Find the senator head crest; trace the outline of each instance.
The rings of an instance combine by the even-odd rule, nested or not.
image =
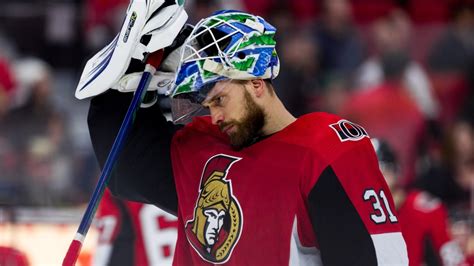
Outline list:
[[[235,246],[240,238],[243,222],[243,217],[241,209],[237,200],[232,191],[232,181],[226,179],[228,171],[233,164],[241,159],[236,157],[221,154],[217,154],[209,159],[204,168],[199,191],[199,195],[194,212],[194,217],[186,222],[185,230],[188,240],[193,247],[204,260],[213,263],[225,263],[230,257]]]

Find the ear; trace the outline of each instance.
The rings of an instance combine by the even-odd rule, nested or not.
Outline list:
[[[252,90],[256,97],[260,97],[264,94],[265,88],[265,81],[264,83],[263,79],[253,79],[255,80],[251,80],[250,83]]]

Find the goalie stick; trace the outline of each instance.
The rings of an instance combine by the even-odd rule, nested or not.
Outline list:
[[[132,58],[142,60],[146,65],[134,96],[110,151],[89,203],[83,216],[78,229],[71,243],[63,260],[62,266],[73,266],[78,258],[82,245],[103,194],[111,172],[135,118],[136,113],[142,102],[153,76],[163,57],[163,49],[171,45],[188,18],[184,8],[184,0],[131,0],[121,31],[114,40],[95,55],[87,62],[76,89],[76,98],[83,99],[100,94],[113,87],[124,74]],[[150,41],[142,42],[144,37]]]
[[[146,93],[151,77],[162,60],[163,50],[158,50],[160,51],[148,55],[146,67],[134,96],[119,130],[106,161],[100,177],[99,178],[96,187],[79,226],[74,238],[71,243],[64,258],[62,265],[65,266],[73,266],[78,258],[83,242],[88,231],[100,200],[104,192],[106,184],[119,154],[123,147],[130,128],[131,128],[136,113]]]

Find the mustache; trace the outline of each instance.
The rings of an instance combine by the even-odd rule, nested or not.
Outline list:
[[[229,122],[223,122],[218,125],[219,129],[222,131],[227,127],[230,125],[236,124],[236,123],[232,121],[227,121]]]

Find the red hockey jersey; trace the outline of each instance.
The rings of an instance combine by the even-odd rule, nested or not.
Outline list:
[[[400,208],[399,213],[403,235],[405,239],[407,246],[410,266],[417,266],[424,265],[424,248],[427,241],[430,241],[442,265],[449,266],[456,266],[463,265],[464,257],[460,248],[456,242],[452,240],[449,231],[447,210],[440,200],[425,192],[414,190],[409,193]]]
[[[155,206],[146,204],[121,200],[112,196],[108,189],[106,190],[99,206],[96,225],[99,230],[99,239],[98,246],[93,258],[93,266],[100,266],[111,265],[160,266],[171,265],[172,261],[177,234],[177,221],[175,217],[161,210]]]
[[[390,192],[379,170],[377,159],[367,134],[363,128],[337,116],[324,113],[313,113],[301,117],[284,129],[239,151],[231,149],[226,135],[220,132],[217,126],[212,125],[209,117],[199,117],[174,135],[171,148],[171,158],[178,200],[178,238],[173,265],[205,265],[226,263],[226,265],[348,265],[408,265],[406,246],[401,233]]]

